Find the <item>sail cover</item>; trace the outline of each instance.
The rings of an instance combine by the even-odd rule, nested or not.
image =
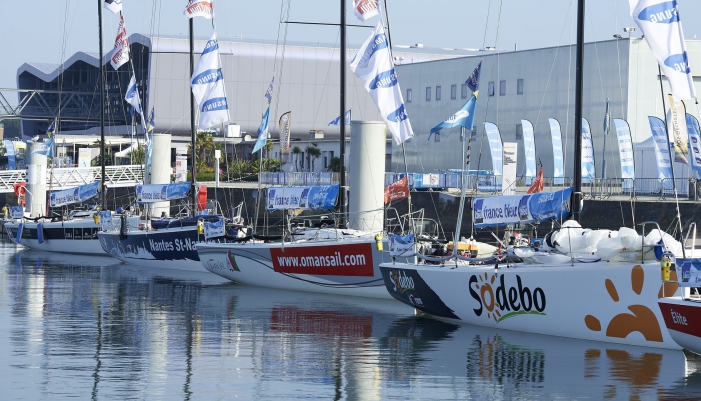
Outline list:
[[[563,219],[568,217],[570,213],[569,209],[570,197],[573,191],[571,187],[555,192],[546,192],[534,194],[503,196],[497,196],[473,199],[473,220],[476,228],[521,224],[526,224],[540,222],[552,219]]]
[[[502,176],[503,152],[503,146],[500,134],[498,127],[494,124],[489,122],[485,122],[485,130],[489,144],[490,149],[492,158],[492,168],[494,176]]]
[[[70,204],[83,202],[94,197],[98,196],[98,193],[100,182],[94,182],[89,184],[78,187],[65,190],[51,192],[49,201],[50,207],[58,207]]]
[[[553,172],[554,184],[563,184],[564,180],[564,162],[562,144],[562,138],[560,125],[558,120],[550,118],[549,120],[553,149]]]
[[[187,196],[187,193],[191,186],[191,182],[179,182],[181,183],[163,184],[136,185],[137,202],[142,203],[153,203],[162,201],[166,201],[183,198]]]
[[[339,185],[330,185],[328,186],[287,187],[281,187],[269,188],[267,192],[267,207],[269,211],[293,209],[310,210],[326,210],[334,208],[339,191]]]

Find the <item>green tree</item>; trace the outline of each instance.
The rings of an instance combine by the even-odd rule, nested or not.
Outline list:
[[[18,138],[21,136],[20,121],[13,119],[5,119],[0,121],[0,124],[4,124],[4,138],[7,139],[14,138]]]
[[[298,163],[299,156],[302,152],[299,146],[294,146],[291,151],[291,152],[294,156],[294,161],[295,171],[299,171],[298,168]]]
[[[129,152],[129,157],[133,164],[145,164],[145,151],[144,147],[139,146],[139,147]]]
[[[339,157],[332,157],[329,162],[329,164],[327,168],[327,171],[332,172],[340,172],[341,165],[341,161]]]
[[[111,148],[107,145],[104,146],[104,150],[105,166],[112,166],[114,163],[113,154],[112,156]],[[91,160],[91,166],[101,166],[101,158],[99,154],[95,159]],[[101,141],[98,139],[92,144],[99,149],[101,146]]]
[[[305,148],[308,157],[311,161],[310,166],[310,172],[315,170],[314,169],[314,161],[321,156],[321,152],[317,147],[310,145]]]

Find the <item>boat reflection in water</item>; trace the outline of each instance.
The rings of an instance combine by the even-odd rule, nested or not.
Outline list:
[[[0,333],[1,373],[7,384],[3,397],[45,399],[73,397],[163,399],[201,398],[288,399],[302,398],[345,399],[453,399],[532,398],[546,394],[553,398],[617,398],[688,397],[701,391],[701,378],[681,351],[653,349],[534,335],[451,323],[408,314],[406,306],[394,301],[277,290],[202,281],[202,275],[118,264],[110,258],[76,258],[0,245],[0,260],[4,265],[0,278]]]

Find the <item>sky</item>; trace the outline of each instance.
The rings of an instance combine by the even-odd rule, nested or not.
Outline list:
[[[574,43],[577,0],[433,0],[381,0],[387,4],[391,39],[394,46],[422,44],[430,48],[475,48],[496,47],[499,52],[562,45]],[[16,70],[25,62],[49,63],[58,64],[78,51],[97,53],[98,47],[97,0],[23,0],[13,3],[12,12],[5,12],[0,29],[0,55],[0,88],[16,88]],[[337,23],[340,19],[340,1],[326,0],[215,0],[215,8],[217,33],[220,40],[242,38],[246,40],[265,40],[338,44],[339,29],[334,26],[280,24],[280,20]],[[186,0],[123,0],[127,34],[138,33],[149,36],[187,37],[188,24],[182,13]],[[586,0],[586,41],[607,40],[617,33],[627,37],[621,28],[635,26],[629,15],[629,0]],[[701,0],[678,0],[686,37],[701,36],[701,29],[693,21],[701,21]],[[105,52],[112,48],[119,17],[103,9],[103,35]],[[348,27],[348,41],[351,46],[359,46],[370,32],[367,28]],[[195,37],[210,38],[212,22],[198,17],[195,22]],[[361,24],[353,15],[352,0],[346,0],[348,24]],[[282,13],[283,4],[289,4],[289,16]],[[377,24],[376,16],[364,25]],[[455,51],[456,54],[473,54],[465,51]]]

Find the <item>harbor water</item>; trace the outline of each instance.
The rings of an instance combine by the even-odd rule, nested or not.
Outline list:
[[[396,301],[355,298],[266,289],[236,285],[212,275],[152,269],[125,265],[112,258],[54,254],[23,249],[0,243],[0,374],[4,384],[0,399],[16,400],[61,399],[205,399],[329,399],[372,400],[445,399],[455,400],[568,399],[594,400],[699,399],[701,395],[701,361],[682,352],[558,338],[454,324],[414,314],[413,310]]]

